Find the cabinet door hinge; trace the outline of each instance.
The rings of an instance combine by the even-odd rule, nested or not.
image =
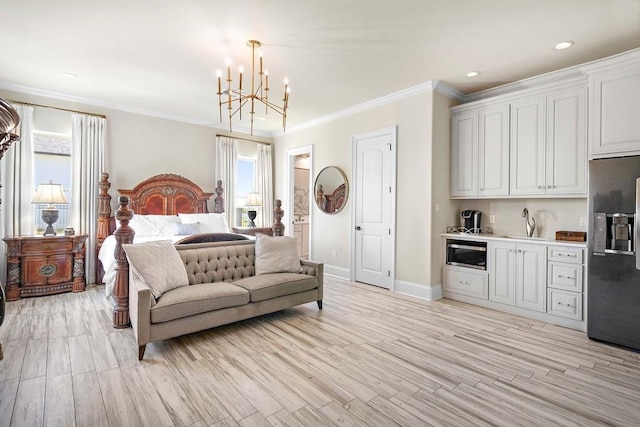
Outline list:
[[[390,277],[390,270],[388,270],[388,277]]]

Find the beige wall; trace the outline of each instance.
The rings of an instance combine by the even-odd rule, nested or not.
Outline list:
[[[141,181],[154,175],[162,173],[173,173],[184,176],[202,187],[204,191],[213,192],[215,188],[214,175],[215,153],[215,134],[225,132],[215,128],[153,117],[37,96],[0,90],[0,96],[6,99],[80,111],[107,116],[107,135],[108,147],[106,167],[112,183],[111,191],[114,209],[117,205],[116,201],[117,189],[129,189]],[[38,122],[47,127],[57,126],[46,122],[56,115],[46,112]],[[53,131],[59,132],[71,132],[62,127]]]
[[[441,224],[450,221],[443,219],[445,215],[456,210],[457,203],[448,201],[449,127],[448,98],[428,92],[311,128],[277,137],[275,141],[276,197],[287,200],[287,151],[306,145],[314,145],[313,169],[316,174],[326,166],[337,166],[343,169],[349,180],[351,193],[353,188],[352,165],[352,135],[397,125],[396,266],[396,279],[424,286],[440,283],[441,271],[439,243],[432,242],[445,230],[439,228]],[[350,193],[345,209],[335,215],[325,215],[313,203],[314,217],[311,233],[314,259],[342,270],[348,274],[351,258],[351,219],[354,195]],[[437,217],[432,218],[434,194],[442,210]],[[432,167],[445,177],[433,176]],[[433,187],[442,185],[446,187],[433,192]],[[432,124],[434,116],[439,123],[437,127]],[[432,260],[432,252],[438,253]]]

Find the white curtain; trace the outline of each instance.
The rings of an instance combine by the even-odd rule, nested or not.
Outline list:
[[[254,191],[260,193],[262,200],[262,208],[258,217],[257,225],[261,227],[270,227],[273,223],[273,211],[274,207],[273,194],[273,178],[272,155],[272,148],[270,144],[265,144],[259,143],[257,149],[256,170],[254,184]]]
[[[235,226],[235,209],[236,187],[237,151],[237,140],[228,137],[218,136],[216,142],[215,177],[214,187],[218,180],[222,181],[225,211],[228,223],[230,227]]]
[[[77,234],[87,234],[85,265],[87,283],[95,283],[96,271],[96,242],[98,199],[99,189],[98,185],[101,174],[106,169],[106,119],[99,117],[84,114],[72,113],[72,171],[71,210],[70,226],[75,228]]]
[[[12,106],[20,116],[20,125],[15,132],[20,136],[20,140],[13,143],[0,162],[0,178],[2,186],[0,194],[2,201],[0,215],[0,237],[8,236],[33,235],[35,227],[34,208],[31,201],[35,192],[34,175],[33,130],[33,107],[17,104]],[[0,258],[1,280],[5,281],[5,258],[6,248],[4,242],[0,246]]]

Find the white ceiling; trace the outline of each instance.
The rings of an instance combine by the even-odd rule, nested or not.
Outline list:
[[[281,99],[283,77],[288,77],[291,85],[289,128],[431,80],[440,80],[466,94],[640,47],[640,0],[237,0],[100,0],[0,0],[2,19],[0,26],[0,88],[14,89],[22,87],[50,91],[90,100],[96,104],[219,126],[215,76],[228,57],[233,61],[233,77],[237,79],[237,65],[244,64],[246,86],[251,52],[245,43],[249,38],[263,41],[264,63],[270,74],[271,99]],[[267,121],[256,121],[255,128],[263,132],[278,132],[281,121],[272,113]],[[555,51],[552,46],[563,40],[574,40],[576,45],[566,51]],[[472,80],[464,75],[474,69],[482,73]],[[63,76],[64,72],[76,74],[78,79]]]

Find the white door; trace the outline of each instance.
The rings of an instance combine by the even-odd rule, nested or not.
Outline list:
[[[478,171],[478,195],[483,196],[505,196],[509,194],[509,104],[499,104],[480,110],[478,124],[479,128],[478,149],[479,162]]]
[[[391,289],[394,275],[395,237],[395,175],[396,129],[395,127],[354,136],[354,186],[355,190],[354,223],[353,280]]]
[[[510,128],[510,195],[544,195],[546,190],[545,173],[545,105],[546,97],[540,96],[515,101],[511,103]]]
[[[477,111],[473,111],[455,115],[452,118],[452,158],[451,183],[451,196],[476,196],[478,193],[478,115]]]

